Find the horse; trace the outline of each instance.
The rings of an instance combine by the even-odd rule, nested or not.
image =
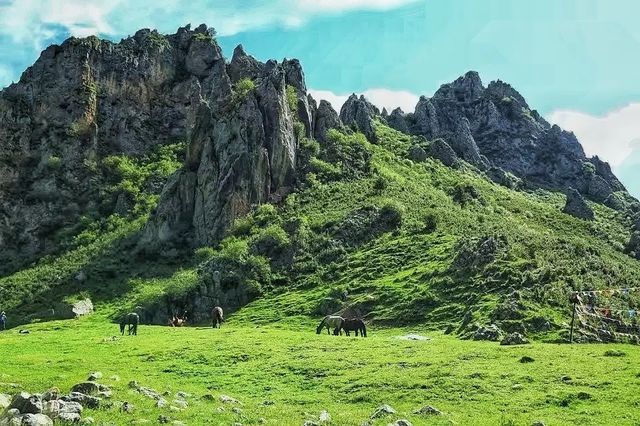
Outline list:
[[[169,320],[169,325],[173,327],[181,327],[186,325],[187,319],[187,312],[185,311],[182,316],[182,317],[175,315],[172,316]]]
[[[342,324],[344,320],[341,316],[327,315],[322,320],[318,326],[315,334],[321,334],[322,329],[326,327],[328,334],[332,334],[330,332],[330,328],[334,328],[334,334],[338,333],[342,327]]]
[[[128,335],[137,335],[137,330],[140,320],[140,316],[136,313],[130,313],[123,316],[120,322],[120,327],[121,335],[124,335],[125,327],[128,326]]]
[[[223,310],[221,307],[217,306],[213,308],[212,312],[213,324],[213,328],[220,328],[222,323],[224,322],[224,317]]]
[[[365,324],[363,320],[354,318],[355,319],[344,319],[341,329],[344,330],[346,335],[350,337],[350,331],[355,331],[356,338],[360,332],[361,337],[367,337]]]

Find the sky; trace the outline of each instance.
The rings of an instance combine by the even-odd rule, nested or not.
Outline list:
[[[362,93],[380,107],[400,107],[411,112],[420,95],[432,95],[439,86],[473,69],[479,72],[485,84],[495,79],[507,81],[523,94],[530,105],[551,121],[576,134],[589,155],[597,155],[609,162],[631,192],[640,197],[640,27],[640,1],[632,0],[200,0],[181,1],[166,0],[0,0],[0,87],[18,79],[22,71],[33,62],[47,45],[61,42],[71,35],[84,36],[94,34],[117,41],[141,28],[153,28],[171,34],[180,26],[190,23],[194,26],[204,22],[217,29],[219,42],[228,57],[237,43],[243,44],[246,51],[260,59],[295,57],[301,60],[313,97],[328,99],[337,109],[351,92]]]

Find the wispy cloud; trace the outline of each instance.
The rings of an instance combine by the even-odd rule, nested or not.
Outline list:
[[[574,132],[589,155],[596,155],[609,162],[615,167],[621,165],[631,154],[640,142],[640,103],[633,103],[610,112],[602,116],[594,116],[579,111],[565,110],[554,111],[547,119],[563,128]]]
[[[369,101],[381,109],[385,108],[390,112],[397,107],[401,107],[404,112],[412,112],[418,102],[419,96],[407,91],[397,91],[381,88],[374,88],[366,90],[362,93]],[[349,94],[337,94],[331,91],[309,89],[309,91],[316,100],[324,99],[330,103],[337,112],[342,106],[349,96]]]

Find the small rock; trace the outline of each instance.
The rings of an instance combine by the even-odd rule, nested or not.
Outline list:
[[[71,423],[75,423],[80,422],[81,418],[80,414],[76,413],[68,412],[60,412],[58,415],[57,419],[63,422]]]
[[[206,394],[202,396],[202,399],[207,401],[211,401],[215,400],[215,399],[214,395],[210,394]]]
[[[412,423],[405,419],[400,419],[395,422],[389,425],[392,426],[413,426]]]
[[[175,419],[172,423],[172,425],[177,426],[186,426],[186,424],[184,422],[176,420]]]
[[[190,398],[192,395],[188,393],[181,391],[180,391],[176,393],[176,396],[183,399]]]
[[[397,413],[396,412],[392,407],[386,404],[383,404],[377,408],[371,416],[372,419],[393,414]]]
[[[481,340],[496,341],[500,340],[503,335],[502,331],[496,324],[492,324],[484,327],[479,327],[476,331],[473,336],[473,340]]]
[[[275,404],[275,402],[271,400],[267,400],[263,401],[262,405],[265,406],[270,406]]]
[[[325,410],[324,410],[320,413],[319,418],[320,423],[327,423],[331,422],[331,417],[329,413]]]
[[[41,413],[35,414],[29,413],[22,416],[22,426],[53,426],[53,421],[47,416]]]
[[[521,384],[516,384],[512,385],[511,389],[514,390],[518,390],[523,389],[523,385]]]
[[[258,423],[263,424],[264,424],[268,421],[266,419],[261,417],[261,418],[258,419]]]
[[[124,402],[121,407],[121,411],[128,413],[129,413],[133,412],[134,406],[128,402]]]
[[[414,411],[414,414],[423,415],[441,415],[442,413],[440,410],[432,406],[428,405]]]
[[[128,387],[133,389],[137,389],[139,386],[138,382],[136,380],[132,380],[128,383]]]
[[[219,400],[224,403],[236,404],[240,404],[240,402],[234,398],[231,397],[226,395],[220,395]]]
[[[90,381],[96,381],[102,378],[103,376],[103,374],[101,372],[97,371],[95,372],[90,373],[87,380]]]
[[[98,392],[96,396],[100,398],[106,399],[111,398],[112,394],[112,391],[110,390],[106,391],[102,391]]]
[[[186,401],[182,400],[174,400],[173,403],[176,406],[181,409],[185,409],[188,407],[188,403]]]
[[[77,402],[71,401],[63,402],[65,401],[59,401],[62,403],[59,410],[60,412],[81,414],[83,410],[83,408],[81,404]]]
[[[2,411],[11,405],[11,395],[5,394],[0,394],[0,411]]]
[[[545,426],[545,423],[542,421],[534,421],[531,426]]]
[[[534,362],[534,359],[531,357],[527,356],[523,356],[519,361],[521,363],[529,363]]]
[[[20,329],[19,332],[19,334],[28,334],[31,332],[28,330],[24,329]]]
[[[99,384],[93,381],[88,381],[80,383],[75,385],[71,388],[71,392],[78,392],[87,395],[93,395],[99,392],[106,392],[110,390],[107,386]]]
[[[112,375],[110,378],[110,380],[115,381],[120,381],[120,377],[117,375]]]
[[[225,412],[225,408],[223,407],[217,407],[216,410],[219,413]]]
[[[163,408],[167,406],[168,402],[168,401],[163,398],[161,398],[157,400],[156,405],[157,408]]]
[[[158,422],[161,424],[165,424],[169,423],[170,419],[166,416],[164,415],[160,415],[158,418]]]
[[[170,411],[175,412],[180,412],[181,410],[182,409],[176,406],[172,405],[169,408]]]
[[[528,344],[529,342],[523,335],[517,332],[515,332],[507,335],[500,343],[500,345],[515,345]]]
[[[308,420],[303,423],[303,426],[320,426],[318,425],[320,424],[315,421]]]
[[[233,413],[238,414],[242,414],[242,409],[238,407],[233,407],[232,410]]]
[[[80,403],[83,407],[85,406],[89,408],[97,408],[100,406],[102,399],[97,397],[92,396],[83,394],[78,392],[71,392],[69,395],[62,398],[65,401],[72,401]]]

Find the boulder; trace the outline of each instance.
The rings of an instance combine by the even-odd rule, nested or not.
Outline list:
[[[586,202],[582,196],[576,189],[570,188],[567,192],[567,197],[565,206],[563,212],[570,215],[581,219],[588,220],[594,220],[595,216],[593,211],[589,205]]]
[[[413,161],[416,162],[424,162],[427,158],[428,157],[427,153],[425,149],[418,145],[414,145],[409,148],[408,153],[408,158]]]
[[[61,412],[58,416],[57,420],[64,423],[79,423],[81,419],[81,418],[80,414],[76,413],[65,412]]]
[[[395,412],[397,411],[390,406],[386,404],[384,404],[380,406],[376,408],[376,409],[371,416],[372,420],[373,419],[397,413]]]
[[[496,324],[490,324],[492,325],[479,327],[472,336],[473,340],[499,341],[502,337],[504,333],[502,331]]]
[[[423,407],[415,411],[414,410],[414,414],[423,415],[441,415],[442,413],[441,411],[434,407],[430,405],[427,405]]]
[[[444,140],[440,139],[436,139],[427,146],[426,152],[429,157],[439,160],[446,166],[451,167],[456,167],[459,161],[458,157],[456,153]]]
[[[53,426],[53,421],[47,416],[43,414],[23,414],[21,417],[21,426]]]
[[[517,332],[507,334],[504,338],[500,343],[502,345],[517,345],[528,344],[529,342],[523,335]]]
[[[11,404],[12,399],[11,395],[5,394],[1,394],[0,392],[0,412],[4,410],[10,406]]]
[[[102,399],[98,397],[84,394],[79,392],[70,392],[69,396],[64,396],[62,399],[65,401],[69,401],[76,402],[80,404],[84,407],[93,408],[97,408],[100,406]]]
[[[87,380],[93,382],[94,382],[102,378],[103,376],[101,372],[97,371],[95,372],[91,372],[89,375]]]
[[[109,387],[95,382],[96,381],[85,381],[87,382],[82,382],[75,385],[71,388],[71,392],[76,392],[81,393],[87,395],[93,395],[101,392],[110,391]]]
[[[21,392],[14,396],[10,405],[9,408],[14,408],[18,410],[22,414],[37,414],[42,413],[43,409],[43,405],[41,400],[39,396],[30,394],[26,392]]]

